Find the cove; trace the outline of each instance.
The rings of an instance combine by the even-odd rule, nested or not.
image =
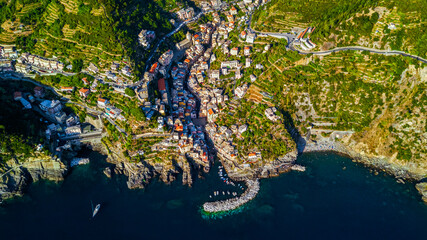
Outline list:
[[[45,181],[33,183],[24,197],[8,201],[0,207],[0,230],[2,239],[170,239],[264,239],[268,238],[285,239],[425,239],[427,232],[427,207],[422,201],[412,183],[397,183],[393,177],[382,173],[375,175],[370,169],[353,162],[349,158],[329,152],[308,153],[300,156],[296,162],[306,167],[307,171],[283,173],[280,177],[260,180],[260,191],[256,198],[239,210],[228,215],[209,217],[200,212],[203,202],[209,201],[213,191],[242,191],[224,183],[220,180],[217,173],[218,165],[214,166],[209,174],[202,179],[196,179],[192,187],[182,186],[180,180],[168,185],[154,180],[145,190],[127,190],[125,180],[119,175],[109,179],[102,173],[103,168],[109,164],[105,162],[105,157],[95,152],[90,152],[91,164],[84,166],[79,166],[71,171],[63,183],[56,184]],[[95,219],[91,219],[91,201],[103,204]]]

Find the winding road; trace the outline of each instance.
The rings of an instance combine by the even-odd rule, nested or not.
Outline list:
[[[199,19],[203,14],[211,12],[212,11],[201,11],[201,12],[196,15],[196,16],[189,20],[187,20],[179,24],[175,29],[164,36],[155,46],[151,51],[151,52],[147,60],[146,61],[146,72],[151,65],[150,62],[156,53],[156,52],[162,43],[168,38],[179,31],[181,28],[189,23],[190,23]],[[137,82],[132,84],[126,85],[126,87],[134,88],[139,86],[143,81],[141,80]]]
[[[297,51],[301,54],[326,55],[335,52],[351,50],[356,51],[367,51],[372,53],[388,55],[399,55],[412,58],[427,64],[427,60],[418,56],[407,53],[402,51],[393,50],[387,51],[389,50],[382,50],[371,48],[364,47],[360,46],[349,46],[347,47],[339,47],[329,50],[325,51],[307,52]]]
[[[248,21],[248,31],[256,33],[260,36],[268,36],[281,39],[287,39],[288,45],[292,50],[296,51],[300,54],[326,55],[330,54],[334,52],[345,51],[367,51],[373,53],[387,55],[400,55],[405,57],[409,57],[427,64],[427,60],[418,56],[407,53],[402,51],[392,50],[383,50],[371,48],[360,46],[353,46],[339,47],[332,49],[324,51],[312,51],[314,52],[306,51],[301,51],[297,49],[293,48],[291,44],[294,42],[297,37],[297,34],[287,33],[263,32],[252,29],[251,26],[252,13],[250,13]]]

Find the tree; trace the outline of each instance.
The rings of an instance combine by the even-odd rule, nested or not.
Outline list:
[[[72,72],[80,72],[82,70],[83,66],[83,60],[81,59],[74,59],[72,62]]]
[[[128,88],[127,89],[126,87],[125,92],[128,96],[133,97],[136,95],[134,91],[132,89]]]

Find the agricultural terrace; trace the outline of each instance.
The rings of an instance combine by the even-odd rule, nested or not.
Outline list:
[[[253,16],[252,23],[253,28],[260,31],[273,32],[288,32],[292,30],[297,31],[308,26],[313,26],[317,28],[310,37],[322,49],[328,49],[335,47],[357,45],[381,49],[402,50],[425,58],[427,53],[427,32],[423,29],[427,29],[427,18],[423,10],[427,9],[427,2],[422,0],[415,0],[410,2],[394,0],[369,0],[357,1],[337,0],[331,1],[315,0],[307,1],[299,0],[295,1],[287,0],[272,0],[263,8],[257,10]]]

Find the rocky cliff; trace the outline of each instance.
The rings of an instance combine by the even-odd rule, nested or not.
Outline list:
[[[171,155],[159,162],[154,161],[149,158],[136,162],[130,161],[122,154],[117,154],[121,152],[120,149],[115,149],[108,154],[107,161],[115,165],[113,169],[114,174],[122,174],[128,177],[127,183],[128,189],[140,189],[145,187],[151,180],[153,178],[157,176],[165,183],[169,183],[175,180],[179,173],[183,173],[183,177],[182,181],[184,185],[192,186],[192,176],[191,171],[192,167],[186,157],[182,155]],[[106,153],[104,148],[102,151]],[[112,150],[111,146],[108,147]]]
[[[30,183],[43,179],[49,180],[57,182],[63,180],[67,172],[67,166],[58,159],[45,155],[40,154],[33,157],[27,158],[24,162],[20,162],[14,159],[7,162],[0,169],[0,201],[16,196],[21,196]]]
[[[268,178],[277,176],[281,173],[289,171],[296,160],[298,155],[297,149],[294,150],[286,154],[286,155],[271,162],[262,164],[258,166],[250,168],[246,167],[236,167],[233,161],[230,160],[220,154],[218,156],[225,170],[230,178],[235,181],[242,181],[247,179],[251,179]]]

